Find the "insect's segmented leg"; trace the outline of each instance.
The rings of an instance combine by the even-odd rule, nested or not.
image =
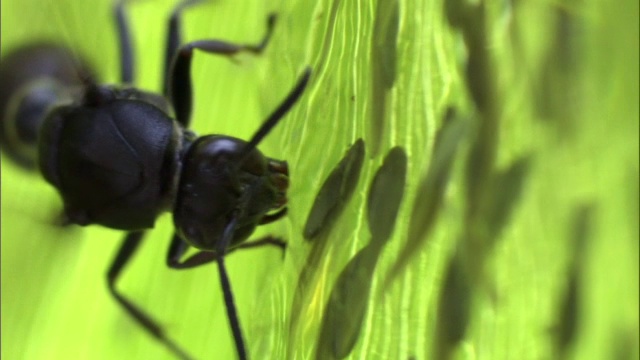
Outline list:
[[[199,252],[188,259],[184,262],[180,264],[180,258],[187,250],[189,246],[181,240],[175,233],[172,240],[167,258],[167,264],[171,267],[177,269],[182,269],[202,265],[206,263],[215,261],[218,265],[220,280],[228,318],[232,331],[237,353],[240,360],[244,360],[247,358],[245,346],[229,279],[226,269],[224,261],[225,252],[233,238],[236,228],[239,214],[234,213],[230,222],[227,224],[220,240],[216,245],[215,252]]]
[[[166,258],[166,263],[169,268],[176,269],[189,269],[210,263],[216,261],[216,254],[213,252],[208,252],[200,251],[188,258],[184,261],[180,261],[183,255],[186,253],[190,246],[174,233]]]
[[[168,97],[169,93],[168,88],[172,62],[177,50],[181,43],[181,16],[182,10],[199,3],[204,2],[204,0],[184,0],[179,3],[173,10],[170,17],[165,50],[165,58],[162,81],[163,94]]]
[[[266,236],[266,237],[256,240],[240,244],[238,247],[234,248],[234,250],[245,249],[260,247],[269,245],[270,246],[275,246],[283,250],[287,247],[287,243],[281,239],[271,236]]]
[[[272,33],[276,18],[273,14],[269,16],[267,23],[267,31],[261,42],[256,45],[239,45],[217,40],[203,40],[191,42],[183,45],[177,50],[170,77],[169,84],[169,97],[175,110],[176,120],[184,126],[188,128],[192,107],[192,89],[190,73],[192,56],[194,49],[202,50],[207,53],[226,56],[230,57],[240,52],[248,52],[256,54],[261,53],[268,43]]]
[[[264,216],[258,224],[263,225],[271,223],[280,219],[286,215],[288,210],[286,207],[274,213],[270,214]]]
[[[234,249],[235,250],[256,248],[266,246],[275,246],[279,248],[282,252],[282,256],[284,259],[287,243],[279,238],[274,237],[270,236],[265,237],[261,239],[243,243]]]
[[[116,256],[109,269],[107,277],[109,290],[117,301],[135,320],[173,353],[181,359],[188,360],[192,359],[189,355],[164,334],[162,327],[154,320],[121,294],[116,288],[116,283],[124,268],[131,259],[141,242],[145,232],[131,232],[126,235],[120,248]]]
[[[217,257],[215,252],[199,251],[185,260],[181,261],[182,256],[186,253],[189,248],[188,244],[174,234],[167,255],[166,262],[168,267],[174,269],[189,269],[217,261]],[[254,248],[269,245],[278,247],[283,250],[286,248],[286,242],[280,239],[269,236],[262,239],[241,244],[225,254],[225,256],[236,250]]]
[[[134,74],[133,55],[131,39],[128,23],[124,9],[125,4],[125,0],[121,0],[116,3],[114,10],[116,19],[120,49],[120,53],[121,77],[120,82],[123,84],[132,84],[134,80]]]

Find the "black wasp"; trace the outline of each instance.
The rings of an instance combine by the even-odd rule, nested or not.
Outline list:
[[[278,220],[286,214],[287,190],[289,183],[287,162],[265,157],[256,147],[277,124],[301,96],[310,76],[310,69],[305,71],[294,88],[248,142],[225,135],[197,136],[188,129],[192,105],[190,69],[194,50],[230,57],[240,52],[260,54],[270,40],[276,17],[268,17],[266,34],[258,45],[239,45],[217,40],[203,40],[180,44],[180,12],[200,0],[185,0],[175,7],[169,21],[162,96],[133,88],[132,50],[123,2],[116,3],[115,11],[120,47],[121,85],[98,85],[88,67],[64,47],[48,44],[36,44],[19,48],[2,60],[0,72],[0,103],[3,119],[0,135],[3,151],[24,166],[37,166],[45,179],[57,189],[64,202],[64,213],[68,222],[81,225],[97,224],[128,232],[107,274],[109,290],[116,300],[142,326],[180,358],[189,359],[189,355],[167,337],[157,323],[116,289],[116,282],[142,240],[145,230],[152,228],[160,212],[172,211],[176,231],[171,241],[166,260],[169,267],[177,269],[191,268],[212,262],[217,262],[228,316],[239,358],[245,359],[247,355],[229,281],[224,264],[224,256],[233,250],[264,245],[285,246],[281,240],[269,237],[257,241],[245,242],[257,226]],[[190,246],[199,251],[182,261]]]

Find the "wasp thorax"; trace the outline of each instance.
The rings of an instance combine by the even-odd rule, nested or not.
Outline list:
[[[58,190],[64,203],[65,213],[70,222],[81,225],[98,224],[112,228],[134,231],[153,227],[155,220],[160,213],[169,209],[175,192],[175,182],[173,176],[178,166],[178,157],[183,141],[183,131],[163,112],[151,104],[135,100],[122,99],[112,96],[110,101],[103,101],[100,106],[79,104],[57,107],[49,112],[40,129],[38,144],[38,164],[43,177]],[[104,94],[111,91],[108,87],[103,89]]]
[[[245,240],[259,224],[267,222],[269,218],[269,212],[283,207],[287,203],[286,192],[289,184],[287,163],[265,157],[259,150],[254,149],[240,161],[246,142],[232,137],[215,135],[198,138],[185,154],[174,211],[174,222],[180,236],[196,248],[214,251],[226,228],[233,218],[238,219],[229,249]]]

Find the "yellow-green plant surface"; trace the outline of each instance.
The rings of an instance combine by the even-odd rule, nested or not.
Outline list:
[[[278,12],[279,20],[271,43],[261,57],[239,56],[235,62],[197,53],[193,71],[196,98],[192,126],[199,134],[224,133],[247,139],[290,89],[306,64],[313,68],[313,76],[302,100],[260,147],[269,156],[289,160],[291,175],[289,214],[285,220],[263,227],[255,235],[274,234],[290,242],[284,257],[275,249],[246,250],[228,256],[227,263],[248,349],[254,359],[316,359],[322,317],[336,279],[351,257],[371,240],[365,208],[371,180],[391,146],[402,146],[408,157],[407,183],[393,238],[386,244],[375,271],[362,328],[350,359],[432,359],[437,329],[445,269],[455,248],[461,249],[469,229],[467,190],[475,180],[466,174],[476,139],[486,135],[477,130],[482,118],[470,95],[465,68],[470,45],[446,19],[443,1],[407,0],[298,0],[242,1],[216,0],[184,11],[184,40],[216,38],[245,43],[260,40],[268,12]],[[578,314],[567,357],[579,359],[637,359],[639,334],[638,249],[638,1],[485,1],[483,29],[489,72],[496,97],[489,99],[500,120],[494,134],[496,154],[487,165],[490,171],[506,169],[517,160],[527,156],[527,171],[494,243],[477,254],[481,272],[468,295],[472,297],[468,329],[452,355],[460,359],[555,359],[561,323],[567,322],[565,296],[573,269],[577,269],[577,301],[568,303]],[[52,225],[62,205],[57,195],[38,175],[20,170],[2,155],[2,359],[172,359],[171,355],[133,322],[108,294],[105,275],[123,234],[94,227],[61,229]],[[169,215],[161,217],[118,284],[121,290],[160,321],[171,336],[197,359],[233,359],[235,355],[215,265],[181,272],[166,269],[165,256],[173,228]],[[66,44],[94,66],[103,82],[116,82],[119,72],[112,2],[104,0],[2,0],[2,56],[21,44],[45,38]],[[424,239],[407,236],[416,200],[433,157],[434,139],[448,105],[468,124],[433,226]],[[367,154],[355,194],[333,228],[317,243],[304,241],[302,232],[309,211],[322,182],[357,138],[365,139]],[[159,88],[166,23],[174,1],[131,1],[127,6],[135,45],[137,85],[157,92]],[[576,264],[574,219],[587,212],[583,253]],[[386,282],[404,247],[416,246],[396,277]],[[506,201],[500,187],[485,187],[487,203]]]

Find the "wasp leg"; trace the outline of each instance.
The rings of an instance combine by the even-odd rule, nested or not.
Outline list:
[[[166,263],[169,268],[176,269],[187,269],[196,267],[216,261],[216,252],[210,252],[200,251],[183,261],[180,260],[185,253],[186,253],[190,246],[174,233],[166,258]]]
[[[170,17],[168,31],[166,40],[165,57],[162,88],[163,88],[163,94],[168,97],[168,89],[169,85],[168,81],[170,76],[172,60],[177,51],[177,50],[181,43],[181,14],[183,10],[189,7],[205,1],[206,0],[183,0],[173,10]]]
[[[284,250],[288,244],[284,241],[282,239],[270,236],[268,236],[263,238],[249,242],[243,243],[237,247],[232,250],[243,249],[247,249],[264,246],[274,246],[278,247],[284,251]]]
[[[288,210],[285,206],[284,208],[274,213],[266,215],[261,219],[259,224],[262,225],[271,223],[280,219],[286,215]]]
[[[124,0],[118,1],[114,9],[117,25],[118,35],[120,48],[121,82],[123,84],[132,84],[134,80],[134,74],[133,55],[131,37],[127,19],[124,9]]]
[[[267,23],[267,31],[261,42],[256,45],[240,45],[212,39],[191,42],[181,46],[176,53],[169,81],[169,97],[174,108],[176,116],[176,120],[185,127],[188,127],[192,108],[192,89],[190,71],[194,48],[207,53],[226,56],[230,57],[240,52],[248,52],[256,54],[261,53],[266,46],[272,34],[276,18],[275,15],[270,15]]]
[[[120,293],[116,288],[116,282],[120,276],[123,269],[130,260],[139,246],[144,235],[144,232],[129,232],[126,236],[114,260],[109,269],[107,277],[110,292],[120,305],[144,328],[160,342],[168,348],[173,353],[181,359],[188,360],[193,359],[188,354],[164,334],[162,327],[153,319]]]
[[[176,235],[174,234],[167,254],[166,263],[169,268],[181,270],[182,269],[188,269],[208,264],[217,260],[217,256],[215,252],[205,251],[199,251],[182,262],[181,259],[189,248],[189,245]],[[276,246],[284,251],[286,247],[286,242],[278,238],[267,236],[267,237],[257,240],[245,243],[243,243],[227,252],[225,256],[236,250],[243,249],[247,249],[265,246]]]
[[[279,238],[274,237],[270,236],[265,237],[254,241],[243,243],[237,247],[232,250],[241,249],[247,249],[265,246],[269,245],[270,246],[275,246],[279,248],[282,252],[282,256],[284,259],[287,243]]]
[[[217,244],[214,252],[208,252],[200,251],[190,257],[183,262],[180,261],[181,257],[185,254],[190,246],[186,243],[174,233],[167,256],[167,264],[170,268],[179,269],[185,269],[200,266],[212,262],[216,262],[218,266],[221,286],[224,298],[227,315],[232,331],[237,352],[239,359],[243,360],[247,358],[246,349],[244,342],[229,278],[224,261],[224,258],[227,253],[239,248],[248,248],[266,245],[274,245],[284,248],[284,243],[282,240],[268,237],[258,241],[243,244],[227,252],[227,250],[232,239],[237,225],[238,213],[236,213],[228,224],[227,224],[220,240]]]

